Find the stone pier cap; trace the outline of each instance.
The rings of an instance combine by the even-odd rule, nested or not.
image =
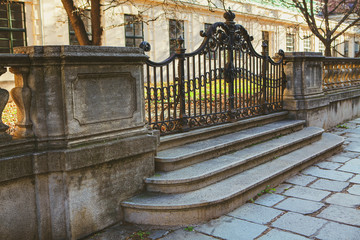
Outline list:
[[[62,148],[111,138],[128,137],[143,134],[147,131],[145,127],[143,77],[143,64],[147,57],[140,48],[85,46],[30,46],[15,48],[14,53],[28,56],[29,61],[16,79],[16,87],[29,90],[31,97],[24,98],[23,114],[29,118],[25,127],[20,134],[27,138],[35,137],[39,148]]]

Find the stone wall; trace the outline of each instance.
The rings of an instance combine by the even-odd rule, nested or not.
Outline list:
[[[316,126],[328,129],[344,122],[360,116],[360,85],[358,80],[340,85],[330,89],[325,89],[324,84],[323,63],[326,58],[320,53],[299,52],[285,53],[285,73],[287,81],[287,87],[284,96],[284,108],[289,111],[291,118],[298,119],[302,119],[306,120],[308,126]],[[345,80],[338,79],[343,83]]]
[[[19,120],[15,135],[11,141],[0,138],[0,195],[0,231],[4,239],[39,239],[79,239],[123,220],[123,216],[120,202],[142,191],[144,187],[143,179],[154,174],[154,158],[157,142],[157,137],[150,135],[145,125],[144,117],[143,64],[146,57],[140,49],[105,47],[49,46],[47,47],[30,47],[18,48],[16,52],[28,57],[29,61],[21,66],[11,66],[11,71],[15,73],[16,88],[11,91],[11,95],[18,101],[19,111]]]

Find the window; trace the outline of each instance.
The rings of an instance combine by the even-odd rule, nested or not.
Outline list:
[[[325,47],[322,41],[319,41],[319,53],[320,51],[323,55],[325,52]]]
[[[90,40],[91,40],[92,35],[91,30],[91,20],[90,16],[91,14],[90,10],[84,10],[83,14],[81,16],[81,20],[82,18],[85,28],[85,29]],[[70,20],[68,20],[69,24],[69,39],[70,45],[79,45],[79,43],[75,35],[75,32],[70,22]]]
[[[287,33],[286,36],[286,51],[289,52],[293,52],[295,48],[295,44],[294,37],[296,35],[289,33]]]
[[[26,31],[25,22],[24,3],[16,2],[6,3],[0,4],[0,53],[13,53],[13,47],[26,46]]]
[[[178,20],[169,20],[169,32],[170,50],[170,54],[175,53],[175,52],[178,47],[177,40],[180,36],[185,40],[184,33],[184,21]]]
[[[309,38],[305,38],[303,44],[304,44],[303,49],[304,47],[304,52],[311,52],[311,37],[307,37]]]
[[[359,52],[359,42],[355,42],[354,51],[355,51],[354,54],[355,57],[360,57],[358,56],[357,56]]]
[[[262,39],[264,42],[265,40],[268,46],[268,51],[270,48],[270,35],[268,31],[262,31]]]
[[[344,56],[347,57],[349,56],[349,41],[344,41]]]
[[[142,22],[138,22],[136,16],[134,15],[125,15],[125,23],[127,23],[125,26],[125,46],[128,47],[139,47],[140,43],[144,41],[143,30],[143,24]]]

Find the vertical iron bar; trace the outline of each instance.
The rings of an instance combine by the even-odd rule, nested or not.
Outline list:
[[[170,121],[171,117],[170,119],[171,113],[171,88],[169,76],[169,64],[167,64],[166,67],[166,71],[167,71],[166,75],[167,81],[167,94],[168,110],[168,116],[167,121],[168,121],[167,125],[169,126],[171,119]]]
[[[150,126],[152,122],[151,119],[151,111],[152,107],[151,102],[151,86],[150,71],[150,67],[148,64],[146,68],[147,70],[147,91],[148,113],[148,122],[149,126]]]
[[[186,127],[187,123],[186,109],[185,88],[185,75],[184,77],[185,71],[185,53],[186,49],[183,46],[184,41],[181,35],[177,41],[179,46],[176,52],[178,55],[178,68],[179,84],[180,110],[180,114],[179,118],[180,118],[179,130],[184,131],[187,126]]]
[[[156,71],[156,67],[152,68],[154,69],[154,101],[155,105],[154,103],[155,107],[154,105],[155,110],[154,108],[155,112],[155,122],[158,123],[158,106],[157,99],[158,101],[157,92],[157,86]]]
[[[268,113],[267,104],[267,83],[268,59],[268,45],[266,41],[263,41],[262,46],[263,65],[262,66],[262,90],[263,96],[261,104],[262,106],[262,111],[265,115],[266,114]]]

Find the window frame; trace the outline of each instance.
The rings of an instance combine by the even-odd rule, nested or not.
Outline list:
[[[169,49],[170,55],[174,53],[176,53],[177,40],[178,40],[179,37],[182,36],[184,43],[183,47],[185,47],[185,24],[184,20],[169,19]],[[176,27],[175,28],[175,38],[171,38],[171,34],[172,35],[170,31],[171,22],[174,22]],[[181,26],[180,33],[178,33],[177,23],[178,24],[179,22]],[[170,43],[175,42],[176,44],[174,45],[175,47],[175,49],[173,49],[171,48],[172,44]]]
[[[345,57],[349,57],[349,40],[345,40],[344,43],[344,55]]]
[[[356,56],[360,50],[360,42],[359,41],[355,41],[354,44],[354,57],[356,57]]]
[[[309,37],[304,39],[303,40],[303,48],[304,52],[309,52],[313,51],[311,49],[312,43],[311,45],[312,41],[311,37]]]
[[[17,40],[22,40],[23,44],[22,46],[27,46],[27,37],[26,26],[25,7],[25,3],[23,2],[7,2],[9,3],[5,3],[6,7],[6,14],[7,18],[0,18],[0,20],[6,20],[8,23],[8,27],[0,27],[0,32],[8,32],[9,34],[9,38],[0,38],[0,40],[5,41],[3,40],[8,41],[9,45],[9,47],[8,48],[2,47],[0,47],[0,49],[9,49],[9,52],[6,53],[13,53],[14,43],[15,39],[13,35],[13,33],[19,33],[17,32],[23,33],[23,39],[19,39]],[[10,6],[14,4],[20,5],[21,9],[21,14],[22,18],[21,20],[23,28],[17,28],[13,27],[13,21],[19,21],[17,20],[12,18],[12,6]]]
[[[286,33],[286,52],[294,52],[295,50],[295,34],[293,33]],[[288,45],[291,43],[293,45]],[[292,41],[289,41],[290,40]]]
[[[142,39],[140,40],[144,41],[144,27],[143,22],[135,22],[128,24],[126,24],[127,22],[126,18],[129,17],[133,18],[134,19],[136,15],[126,14],[124,14],[124,23],[125,23],[124,27],[125,27],[124,31],[125,37],[125,46],[128,47],[138,47],[140,46],[136,46],[136,40],[138,39]],[[141,37],[140,35],[136,35],[136,28],[134,24],[141,24]],[[133,35],[127,35],[126,27],[129,25],[133,25],[132,29]],[[133,44],[132,46],[128,46],[127,44],[127,40],[131,39]]]

